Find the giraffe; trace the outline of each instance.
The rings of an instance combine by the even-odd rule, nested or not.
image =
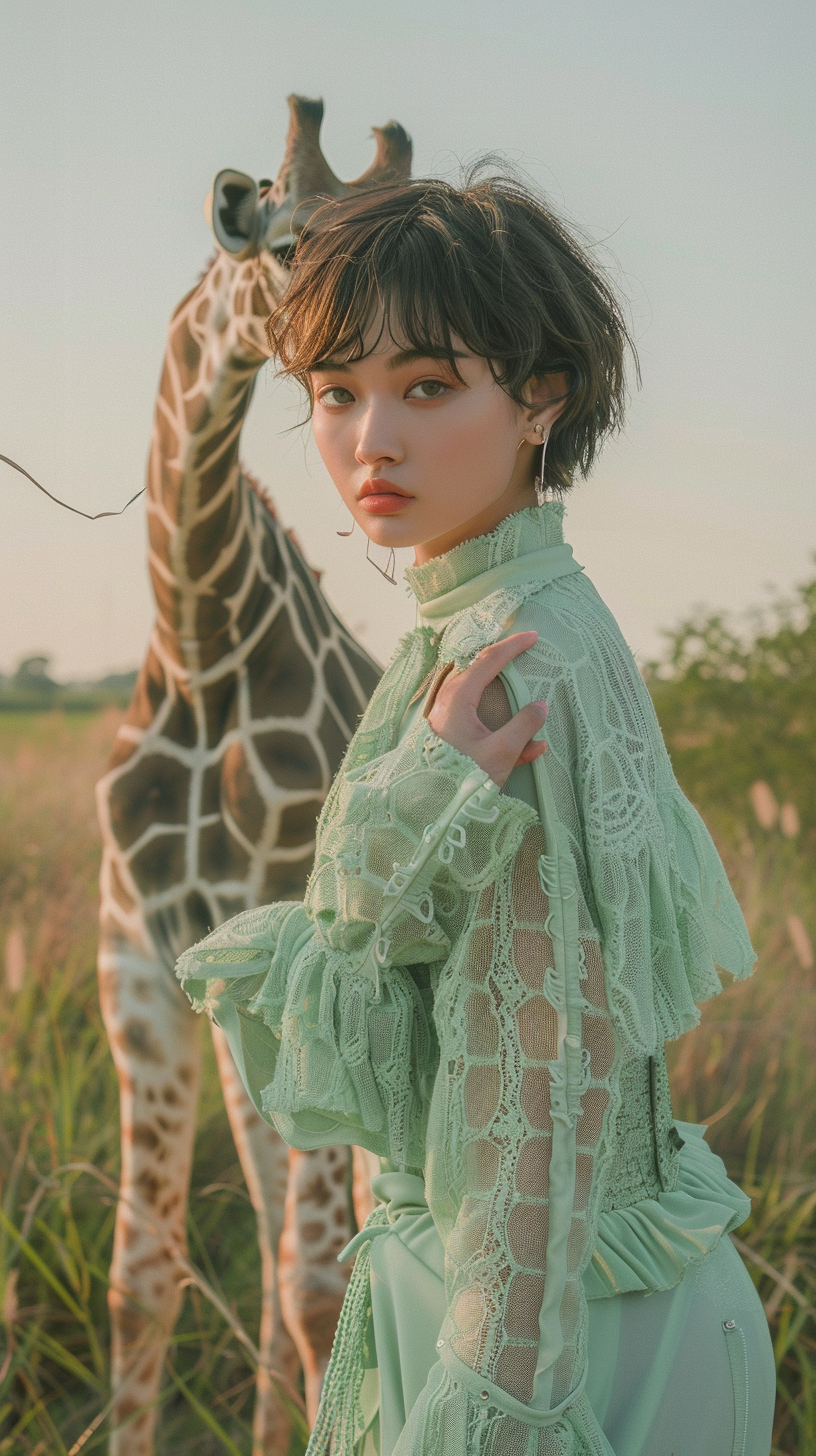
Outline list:
[[[175,958],[208,929],[244,908],[302,895],[313,851],[315,818],[379,670],[333,614],[293,538],[282,527],[268,498],[240,467],[238,442],[258,371],[270,355],[262,325],[288,281],[286,263],[296,232],[323,198],[410,173],[411,142],[396,122],[376,130],[375,162],[355,183],[343,184],[332,173],[319,148],[323,103],[292,95],[285,157],[275,183],[228,170],[218,174],[212,192],[212,224],[219,246],[207,270],[170,319],[147,474],[149,563],[156,613],[146,657],[96,797],[103,844],[98,965],[101,1005],[120,1085],[122,1168],[109,1297],[112,1328],[112,1456],[150,1456],[163,1361],[182,1298],[180,1271],[201,1056],[200,1026],[173,977]],[[213,1028],[214,1047],[229,1120],[256,1215],[262,1262],[261,1358],[253,1423],[253,1456],[276,1456],[287,1449],[291,1423],[267,1367],[293,1378],[303,1368],[308,1416],[312,1419],[348,1274],[335,1257],[353,1230],[348,1208],[349,1149],[329,1148],[306,1154],[289,1150],[250,1104],[219,1029]],[[357,1209],[365,1213],[366,1165],[356,1163]]]

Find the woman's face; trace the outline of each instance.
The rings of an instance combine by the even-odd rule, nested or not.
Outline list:
[[[421,357],[383,333],[371,351],[354,363],[328,359],[310,374],[314,403],[312,423],[317,448],[347,508],[373,542],[386,547],[413,546],[418,564],[496,526],[509,513],[535,503],[534,476],[538,460],[536,424],[548,430],[563,405],[555,399],[567,391],[566,375],[547,375],[536,388],[534,408],[525,409],[515,403],[495,381],[486,360],[470,352],[453,336],[461,381],[444,359]],[[381,325],[375,320],[363,344],[367,348],[377,340]]]

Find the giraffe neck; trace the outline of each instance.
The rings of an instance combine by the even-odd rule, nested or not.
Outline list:
[[[267,254],[238,263],[220,250],[196,288],[184,299],[171,320],[155,415],[148,469],[149,564],[157,609],[156,634],[162,650],[184,674],[201,672],[246,633],[246,622],[236,627],[243,583],[259,536],[269,532],[269,509],[261,504],[239,467],[239,440],[258,371],[269,356],[263,324],[285,285],[285,271]]]

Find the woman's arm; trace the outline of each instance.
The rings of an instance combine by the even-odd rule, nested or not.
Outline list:
[[[471,897],[510,860],[535,813],[525,805],[502,794],[486,769],[440,738],[421,714],[395,746],[370,757],[351,751],[348,766],[338,775],[319,825],[315,865],[303,905],[278,905],[250,911],[221,927],[181,958],[178,972],[192,1001],[222,1025],[254,1102],[292,1144],[305,1148],[340,1140],[358,1142],[397,1163],[422,1165],[427,1098],[436,1066],[436,1037],[429,1019],[429,988],[418,971],[449,956]],[[511,744],[508,771],[520,750]],[[487,745],[502,734],[486,732]]]
[[[601,1152],[613,1091],[614,1041],[607,1008],[599,943],[577,937],[573,879],[554,842],[547,854],[540,825],[528,829],[515,860],[484,894],[468,932],[443,972],[436,996],[435,1020],[440,1040],[440,1065],[429,1124],[427,1173],[429,1200],[445,1239],[448,1316],[440,1335],[440,1358],[408,1422],[395,1456],[414,1456],[447,1444],[472,1456],[500,1449],[526,1456],[609,1456],[609,1447],[584,1396],[586,1315],[580,1274],[592,1253],[599,1201]],[[479,703],[479,716],[496,728],[510,720],[511,708],[498,680]]]

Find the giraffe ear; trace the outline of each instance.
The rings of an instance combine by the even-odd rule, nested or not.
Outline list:
[[[251,244],[255,224],[258,187],[255,181],[246,174],[230,169],[224,169],[217,174],[213,184],[211,210],[211,224],[217,241],[224,250],[233,255],[241,254]]]

